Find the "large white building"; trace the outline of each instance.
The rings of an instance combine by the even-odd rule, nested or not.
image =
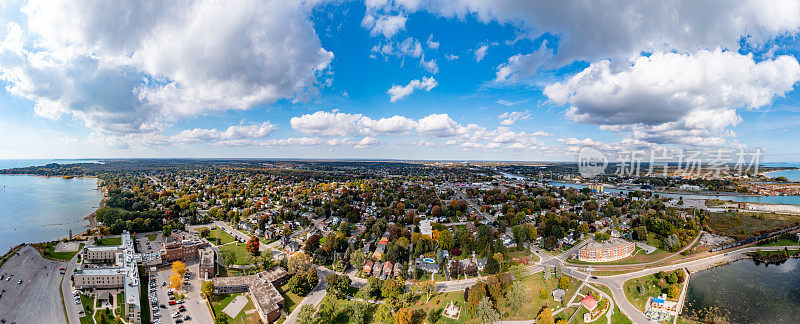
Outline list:
[[[128,322],[134,324],[141,323],[140,284],[138,269],[138,263],[142,261],[141,256],[135,253],[134,243],[130,235],[127,231],[121,234],[121,244],[117,246],[93,246],[85,247],[83,251],[84,267],[74,273],[74,285],[76,289],[123,289],[125,300],[125,312]]]

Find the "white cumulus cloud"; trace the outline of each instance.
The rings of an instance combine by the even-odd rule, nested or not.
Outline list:
[[[424,77],[420,80],[416,79],[411,81],[407,85],[403,86],[399,85],[393,85],[387,92],[390,96],[390,101],[395,102],[408,96],[413,93],[414,90],[422,90],[427,92],[437,86],[436,80],[432,77]]]

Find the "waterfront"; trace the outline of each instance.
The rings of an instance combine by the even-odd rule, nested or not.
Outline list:
[[[722,194],[718,195],[698,194],[679,194],[671,193],[653,192],[662,197],[667,197],[677,199],[681,197],[684,199],[713,199],[728,200],[738,202],[760,203],[781,204],[800,205],[800,196],[761,196],[739,195],[730,195]],[[563,186],[577,188],[586,188],[586,185],[570,183],[552,181],[548,184],[556,186]],[[608,193],[617,194],[622,193],[626,194],[632,190],[630,190],[607,188],[603,190]]]
[[[97,208],[102,198],[102,191],[97,190],[97,180],[92,178],[77,178],[68,180],[55,177],[45,177],[21,175],[0,175],[0,250],[3,254],[11,247],[24,242],[32,243],[52,240],[68,236],[70,229],[74,235],[84,230],[88,223],[84,218]]]
[[[782,176],[787,178],[787,180],[795,182],[800,181],[800,169],[796,170],[788,170],[776,171],[768,172],[765,174],[769,177],[778,177]]]
[[[800,263],[800,259],[790,259],[780,265],[757,263],[749,259],[745,259],[692,274],[689,284],[685,308],[685,312],[689,314],[700,314],[712,308],[715,314],[725,316],[732,323],[793,323],[800,317]]]
[[[66,164],[79,163],[101,163],[97,160],[87,159],[0,159],[0,169],[21,168],[21,167],[40,166],[45,165],[51,163]]]

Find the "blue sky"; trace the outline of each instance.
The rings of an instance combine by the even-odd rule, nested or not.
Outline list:
[[[767,161],[800,161],[798,93],[794,90],[800,78],[797,37],[800,26],[800,4],[792,2],[729,1],[706,7],[691,1],[655,2],[643,5],[621,2],[612,9],[588,0],[571,2],[377,0],[365,1],[234,1],[224,4],[201,0],[161,1],[138,4],[30,0],[0,4],[0,84],[0,157],[19,158],[205,157],[445,159],[450,160],[573,160],[580,147],[591,146],[613,156],[630,150],[729,149],[763,149]]]

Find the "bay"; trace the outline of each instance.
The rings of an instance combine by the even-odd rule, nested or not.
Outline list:
[[[25,175],[0,175],[0,253],[4,253],[11,247],[24,242],[31,243],[49,241],[68,236],[71,229],[74,235],[86,229],[88,222],[84,218],[97,208],[104,194],[97,187],[97,180],[93,178],[80,178],[66,179],[55,177],[45,177]]]
[[[796,323],[800,316],[800,259],[790,259],[780,265],[757,263],[748,259],[738,261],[692,274],[689,281],[685,308],[686,312],[697,314],[709,309],[715,309],[714,314],[725,315],[731,323]]]

